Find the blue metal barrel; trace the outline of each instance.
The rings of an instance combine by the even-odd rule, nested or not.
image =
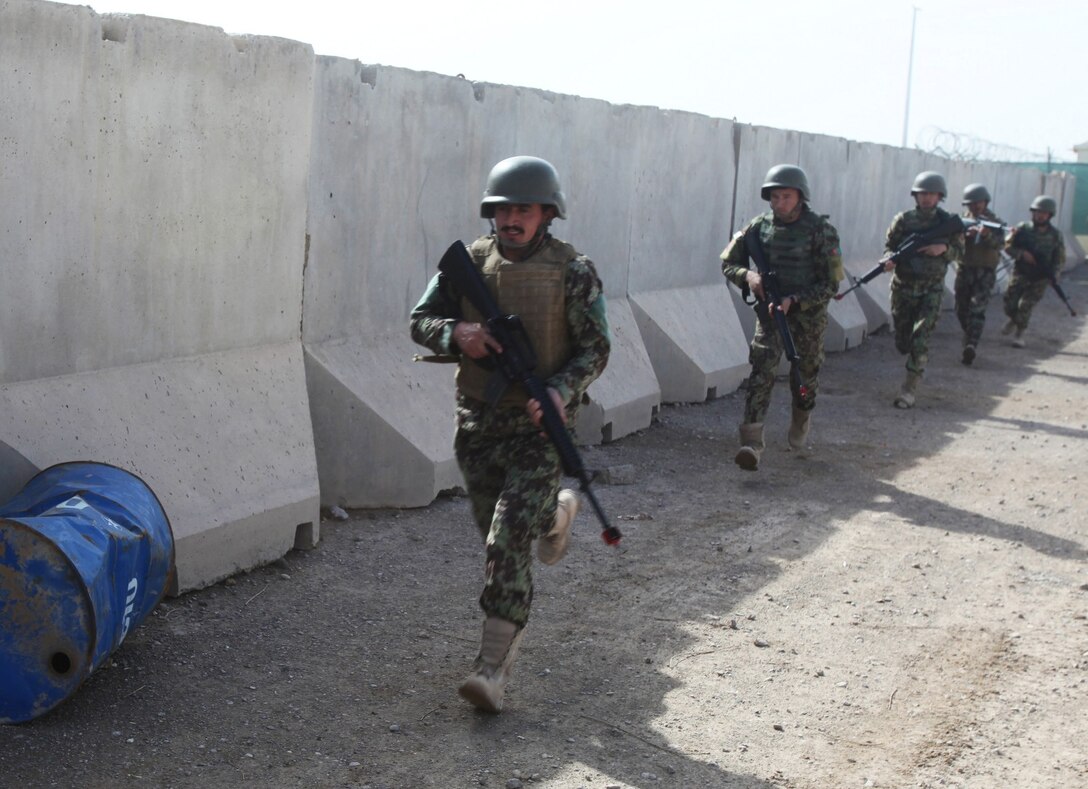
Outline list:
[[[0,723],[28,722],[64,701],[120,645],[128,633],[149,614],[165,594],[175,571],[173,534],[165,512],[151,489],[136,475],[105,463],[75,462],[52,466],[33,477],[18,495],[0,507]]]

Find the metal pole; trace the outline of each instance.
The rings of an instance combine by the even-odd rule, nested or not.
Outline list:
[[[902,148],[907,146],[911,94],[913,63],[915,38],[916,18],[919,8],[914,5],[912,13],[912,22],[909,59],[908,68],[908,75],[906,91],[906,102],[904,116],[902,139]]]

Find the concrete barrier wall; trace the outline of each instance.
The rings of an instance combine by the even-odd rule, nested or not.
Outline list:
[[[423,351],[408,338],[408,313],[433,274],[443,250],[456,239],[472,234],[480,221],[472,205],[478,189],[463,173],[482,169],[485,153],[472,146],[475,98],[470,82],[364,65],[342,59],[318,57],[315,66],[315,84],[303,332],[322,500],[344,506],[427,505],[442,490],[461,483],[452,454],[453,366],[412,362],[413,355]]]
[[[842,236],[853,232],[850,225],[844,225],[844,219],[851,217],[856,188],[853,179],[847,180],[841,174],[852,170],[850,159],[850,142],[844,139],[803,133],[800,139],[800,153],[798,163],[810,178],[814,211],[827,215],[840,234],[840,245],[845,249],[849,249]],[[863,309],[855,298],[830,302],[828,328],[825,334],[825,350],[834,352],[843,351],[861,344],[868,332],[868,322]]]
[[[951,209],[968,181],[988,182],[1002,217],[1018,222],[1044,183],[1040,173],[1004,164],[955,164],[920,152],[678,113],[319,57],[305,44],[277,39],[229,36],[216,29],[144,17],[99,16],[87,8],[27,0],[4,0],[0,10],[0,188],[0,263],[5,283],[0,330],[0,490],[12,490],[35,468],[74,458],[113,462],[140,474],[162,498],[178,538],[179,589],[193,588],[317,540],[317,500],[354,506],[417,506],[461,482],[452,455],[453,367],[414,362],[407,317],[449,243],[485,232],[477,207],[487,171],[500,158],[525,152],[549,158],[562,174],[570,213],[554,230],[595,261],[605,286],[614,341],[613,360],[583,409],[577,435],[585,443],[614,439],[648,426],[661,401],[698,401],[733,391],[745,376],[752,314],[721,276],[718,256],[731,234],[767,207],[758,194],[765,173],[774,163],[798,162],[811,176],[814,209],[832,215],[850,272],[861,273],[879,258],[890,217],[911,205],[908,188],[918,171],[937,168],[949,178]],[[831,351],[852,347],[887,320],[887,278],[832,306]],[[1070,213],[1062,190],[1062,225]]]
[[[318,489],[299,335],[312,91],[312,50],[307,45],[278,39],[228,36],[216,29],[145,17],[105,17],[83,7],[17,0],[0,4],[0,241],[0,441],[26,464],[0,469],[10,490],[35,468],[76,459],[115,463],[140,475],[159,496],[171,521],[177,544],[178,577],[174,592],[205,584],[318,539]]]
[[[747,342],[720,267],[719,252],[729,240],[735,167],[735,128],[733,122],[687,113],[664,112],[651,108],[638,108],[630,140],[636,177],[630,233],[630,302],[665,402],[697,402],[736,390],[748,373]]]

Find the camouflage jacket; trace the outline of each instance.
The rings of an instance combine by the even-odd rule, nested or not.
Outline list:
[[[1032,279],[1041,279],[1052,274],[1057,275],[1065,265],[1065,250],[1063,237],[1060,231],[1049,222],[1041,228],[1035,227],[1031,221],[1018,224],[1012,231],[1006,243],[1006,249],[1016,260],[1016,273]],[[1031,265],[1020,259],[1023,251],[1031,251],[1038,265]]]
[[[602,285],[591,260],[579,254],[569,262],[565,280],[565,310],[572,352],[569,359],[544,384],[556,390],[567,405],[568,422],[572,423],[585,390],[604,370],[610,354],[611,340]],[[452,338],[454,326],[462,319],[462,297],[443,274],[436,274],[410,315],[410,329],[412,340],[438,354],[459,357],[460,352]],[[539,431],[531,423],[523,408],[495,408],[459,392],[457,415],[459,428],[463,430],[485,430],[506,434]],[[543,244],[560,243],[548,235]]]
[[[799,219],[790,223],[784,223],[774,218],[773,212],[768,212],[753,219],[733,237],[721,255],[723,276],[746,293],[750,256],[745,239],[746,230],[758,224],[761,243],[769,268],[777,274],[783,297],[793,296],[804,312],[824,309],[835,294],[844,275],[838,233],[826,216],[817,214],[804,204]]]
[[[895,265],[894,276],[904,280],[937,280],[943,278],[950,262],[962,258],[964,249],[964,235],[959,233],[945,240],[938,240],[931,243],[946,243],[947,250],[939,256],[916,255]],[[902,212],[896,216],[887,231],[885,249],[886,253],[893,253],[911,233],[923,233],[949,219],[951,215],[943,209],[937,207],[929,210],[913,209]]]

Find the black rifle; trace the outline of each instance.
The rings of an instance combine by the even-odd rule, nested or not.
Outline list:
[[[1017,256],[1014,264],[1027,278],[1036,280],[1046,278],[1052,288],[1067,308],[1072,316],[1076,316],[1077,314],[1064,291],[1058,283],[1053,265],[1044,263],[1038,259],[1037,249],[1032,239],[1017,232],[1013,236],[1012,247],[1028,252],[1035,258],[1035,265],[1023,261]]]
[[[520,383],[541,408],[543,430],[555,446],[565,473],[579,481],[581,491],[586,495],[603,528],[602,539],[609,545],[617,545],[623,537],[618,529],[611,525],[590,486],[592,479],[585,467],[568,430],[544,383],[534,371],[538,360],[519,316],[502,314],[493,296],[463,243],[456,240],[442,256],[438,269],[483,317],[488,331],[503,348],[500,354],[489,349],[490,357],[507,384]],[[503,393],[497,390],[494,401]]]
[[[854,290],[874,279],[884,272],[884,266],[890,260],[897,264],[912,257],[919,249],[934,243],[946,243],[953,236],[964,232],[965,222],[959,215],[950,215],[948,219],[943,221],[935,227],[923,232],[910,233],[896,249],[886,255],[871,269],[859,278],[851,277],[851,286],[845,291],[835,296],[835,300],[840,300]]]
[[[810,396],[809,389],[802,380],[799,367],[799,357],[785,313],[780,309],[782,298],[777,272],[771,270],[764,256],[759,231],[760,223],[756,222],[750,226],[744,235],[745,246],[761,278],[765,299],[754,301],[754,309],[760,321],[769,329],[772,321],[781,338],[785,355],[790,364],[790,385],[799,402],[807,402]]]

